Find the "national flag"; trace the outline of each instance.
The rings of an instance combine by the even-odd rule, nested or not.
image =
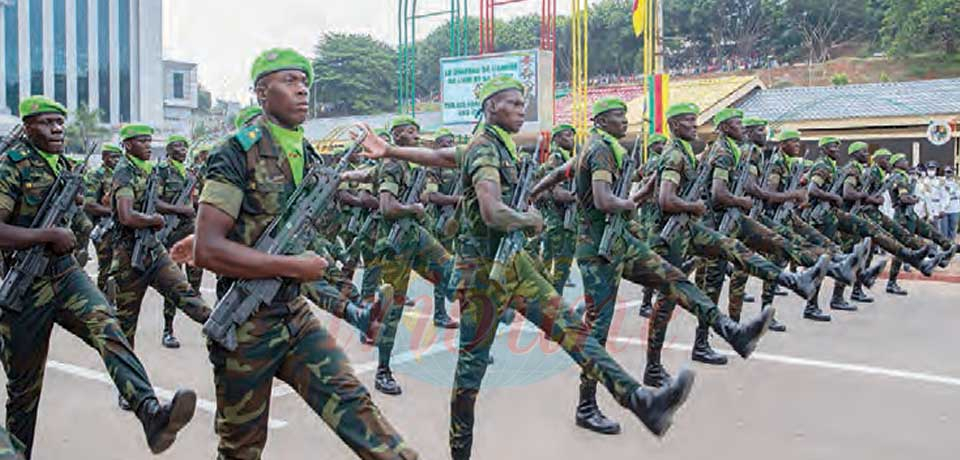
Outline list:
[[[634,3],[632,15],[632,24],[635,35],[639,37],[643,34],[645,28],[647,5],[647,0],[634,0]]]

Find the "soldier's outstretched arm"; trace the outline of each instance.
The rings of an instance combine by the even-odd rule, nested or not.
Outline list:
[[[324,258],[317,256],[303,256],[271,255],[231,240],[226,236],[236,222],[232,216],[210,204],[200,203],[194,240],[194,265],[224,276],[245,279],[255,279],[281,277],[309,281],[319,279],[328,265]]]
[[[456,148],[454,147],[436,150],[417,147],[398,147],[387,144],[383,139],[373,133],[372,129],[367,124],[361,124],[357,126],[367,132],[362,144],[367,151],[360,153],[364,156],[372,159],[391,158],[406,161],[424,166],[451,169],[456,169]]]
[[[530,193],[531,199],[535,201],[541,195],[545,192],[552,189],[567,179],[569,172],[572,168],[574,163],[574,159],[570,159],[565,163],[549,172],[532,188]]]

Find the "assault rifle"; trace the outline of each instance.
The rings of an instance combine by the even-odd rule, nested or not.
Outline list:
[[[571,231],[575,229],[576,219],[578,208],[577,200],[576,199],[572,202],[567,204],[563,218],[563,228],[566,230]],[[576,198],[576,173],[574,172],[573,176],[569,181],[568,191]],[[575,167],[573,171],[577,171]]]
[[[768,178],[771,173],[775,163],[774,160],[776,153],[772,153],[766,160],[758,186],[762,189],[766,187]],[[754,199],[753,207],[749,215],[752,219],[756,219],[762,211],[764,207],[764,201],[758,197]]]
[[[80,206],[77,202],[77,197],[83,189],[83,175],[90,157],[97,148],[96,143],[87,152],[83,162],[76,168],[60,173],[47,194],[30,228],[35,229],[49,229],[65,225],[69,227]],[[20,299],[37,277],[41,276],[47,268],[51,257],[45,245],[39,244],[13,253],[11,266],[0,284],[0,307],[17,312],[21,311]]]
[[[604,230],[598,248],[598,256],[609,262],[613,259],[612,250],[613,243],[622,233],[627,220],[622,212],[606,214]],[[613,191],[614,195],[622,200],[628,199],[637,166],[636,159],[636,153],[642,136],[637,135],[631,154],[624,158],[621,167],[621,176],[615,185]]]
[[[893,175],[889,175],[878,190],[874,193],[870,194],[871,197],[879,197],[886,193],[893,187],[894,181]],[[868,205],[862,200],[858,200],[856,204],[851,208],[850,213],[855,215]],[[869,192],[875,180],[875,175],[871,174],[870,173],[865,183],[864,190]]]
[[[494,258],[492,267],[489,276],[490,280],[502,286],[506,283],[506,267],[509,262],[524,246],[526,239],[522,229],[516,229],[506,234],[501,240]],[[536,161],[533,157],[539,150],[542,138],[538,136],[535,153],[522,159],[519,181],[513,195],[510,205],[515,211],[523,213],[528,210],[530,192],[533,185],[533,179],[537,168]]]
[[[0,156],[9,149],[15,144],[22,141],[24,138],[25,134],[22,123],[17,125],[13,127],[9,133],[4,137],[2,142],[0,142]]]
[[[188,174],[187,182],[184,187],[171,204],[175,206],[183,206],[190,203],[193,191],[198,181],[197,175],[192,174]],[[181,216],[177,214],[169,214],[164,216],[165,222],[164,226],[157,234],[157,240],[162,244],[166,242],[170,235],[180,224]]]
[[[302,253],[320,231],[315,225],[333,207],[340,180],[340,174],[346,170],[349,155],[345,155],[334,169],[317,165],[308,170],[300,184],[285,204],[282,211],[259,237],[254,247],[258,251],[273,255],[292,255]],[[245,323],[261,304],[271,304],[285,282],[280,277],[260,279],[242,279],[234,281],[223,297],[218,301],[211,315],[203,327],[203,332],[210,338],[228,350],[233,351],[237,346],[236,328]],[[363,140],[362,135],[357,143]]]
[[[741,158],[736,170],[737,178],[733,191],[733,195],[738,197],[743,195],[749,173],[750,156],[753,150],[752,146],[745,156]],[[726,208],[718,229],[721,234],[727,234],[733,225],[741,217],[741,209],[735,206]]]
[[[689,202],[695,201],[701,197],[709,179],[710,164],[714,154],[719,145],[715,142],[708,153],[700,163],[696,172],[696,178],[688,187],[683,196],[683,200]],[[660,237],[669,241],[677,231],[686,226],[690,219],[690,215],[685,213],[672,215],[664,226],[660,233]]]
[[[444,206],[440,210],[435,228],[436,234],[441,235],[447,235],[447,227],[453,219],[460,204],[456,205]],[[452,196],[462,196],[463,184],[462,174],[457,177]]]
[[[133,268],[141,271],[145,271],[147,267],[145,265],[147,253],[152,251],[157,243],[156,231],[149,227],[144,228],[140,228],[135,231],[135,239],[131,259],[131,264]],[[156,212],[156,204],[158,197],[158,168],[154,165],[148,178],[146,189],[146,199],[143,208],[140,212],[147,216],[153,216]]]
[[[794,209],[796,207],[796,203],[792,200],[788,200],[788,201],[781,203],[777,209],[773,219],[775,224],[780,224]],[[789,191],[797,189],[801,182],[804,170],[805,169],[802,164],[798,162],[796,165],[796,169],[791,177],[791,180],[785,191]]]
[[[112,214],[101,218],[90,234],[90,238],[95,244],[99,244],[102,240],[115,226],[115,220]]]
[[[831,206],[829,200],[820,200],[815,207],[806,209],[802,216],[807,222],[817,222]],[[835,174],[829,193],[834,194],[840,193],[843,185],[843,170],[838,170]],[[815,185],[811,182],[810,186],[811,188]]]
[[[422,167],[417,167],[414,172],[411,184],[407,189],[405,194],[402,198],[403,205],[411,205],[419,201],[420,197],[425,187],[426,179],[426,169]],[[397,220],[392,224],[390,232],[388,234],[387,240],[388,246],[396,252],[399,252],[398,246],[401,235],[404,235],[411,226],[413,216],[408,216]]]

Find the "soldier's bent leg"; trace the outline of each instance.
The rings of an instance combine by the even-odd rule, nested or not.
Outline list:
[[[202,299],[199,292],[188,281],[184,273],[169,257],[165,251],[158,255],[154,263],[157,267],[150,267],[156,271],[149,281],[149,285],[194,321],[200,324],[204,323],[209,317],[211,310]]]
[[[290,385],[359,458],[371,460],[413,460],[418,458],[417,453],[410,448],[373,402],[369,393],[355,375],[346,356],[335,340],[306,307],[295,308],[287,324],[293,335],[277,370],[277,377]]]

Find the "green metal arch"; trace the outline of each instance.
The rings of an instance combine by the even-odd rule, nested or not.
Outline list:
[[[397,94],[398,108],[398,113],[407,113],[415,116],[416,108],[416,24],[419,19],[449,14],[450,28],[450,56],[461,56],[467,54],[467,30],[468,0],[449,0],[450,4],[449,9],[423,13],[418,13],[418,0],[398,0],[398,19],[397,74],[398,90]]]

